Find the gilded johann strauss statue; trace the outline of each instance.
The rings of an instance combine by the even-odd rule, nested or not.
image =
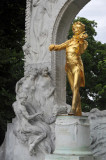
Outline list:
[[[88,43],[85,39],[89,36],[85,33],[85,25],[78,21],[73,24],[72,29],[74,34],[72,38],[63,43],[59,45],[50,44],[49,49],[50,51],[55,50],[55,51],[58,50],[66,49],[66,64],[65,68],[68,78],[73,94],[72,102],[72,106],[69,115],[81,116],[82,114],[81,106],[81,102],[80,98],[79,89],[80,87],[84,87],[85,85],[84,71],[83,64],[81,58],[81,54],[83,54],[86,49],[88,45]]]

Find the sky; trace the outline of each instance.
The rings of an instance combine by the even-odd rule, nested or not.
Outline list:
[[[95,20],[96,23],[97,21],[97,29],[96,27],[97,36],[94,38],[98,41],[101,41],[102,43],[106,43],[106,0],[92,0],[85,6],[84,7],[78,14],[77,17],[84,17],[88,19],[89,20]]]

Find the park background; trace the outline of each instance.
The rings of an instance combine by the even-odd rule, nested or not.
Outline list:
[[[7,127],[7,123],[11,123],[12,119],[15,115],[12,108],[12,104],[15,100],[15,87],[16,83],[19,79],[23,77],[24,73],[24,63],[23,59],[24,57],[22,47],[24,45],[25,25],[25,14],[26,0],[1,0],[0,3],[0,143],[1,145],[4,139]],[[105,25],[106,15],[105,0],[93,0],[85,6],[80,12],[76,18],[82,22],[86,25],[86,30],[89,36],[87,40],[89,44],[88,48],[82,56],[83,61],[85,70],[85,76],[86,84],[85,88],[81,88],[80,90],[82,105],[83,112],[88,112],[93,108],[97,108],[101,110],[106,110],[106,82],[105,84],[106,76],[106,34]],[[67,81],[67,91],[66,98],[68,104],[71,104],[72,94],[69,85]],[[69,32],[68,39],[72,37],[72,32],[71,27]]]

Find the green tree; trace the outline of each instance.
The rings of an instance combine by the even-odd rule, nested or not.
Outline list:
[[[24,43],[24,37],[25,11],[25,5],[26,1],[24,0],[1,0],[0,3],[0,144],[2,143],[5,133],[8,121],[9,122],[11,122],[11,120],[14,116],[14,113],[12,108],[12,104],[15,100],[15,85],[18,80],[23,76],[23,62],[22,60],[23,56],[22,47]]]
[[[106,86],[105,82],[106,76],[106,44],[102,44],[102,43],[95,40],[95,37],[97,34],[95,30],[95,27],[97,27],[97,23],[95,21],[91,21],[85,18],[80,17],[75,20],[76,21],[81,21],[84,25],[85,23],[87,33],[88,35],[87,42],[88,40],[88,47],[84,54],[82,55],[82,59],[84,64],[85,74],[85,79],[86,83],[85,88],[80,88],[81,97],[82,109],[84,111],[89,111],[93,108],[97,108],[101,110],[102,110],[106,109]],[[72,95],[68,81],[67,82],[67,103],[71,104],[72,96]],[[73,33],[72,32],[72,25],[69,32],[69,34],[68,39],[72,37]]]

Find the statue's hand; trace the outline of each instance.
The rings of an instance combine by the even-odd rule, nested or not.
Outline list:
[[[39,112],[38,114],[37,112],[37,118],[43,120],[43,115],[44,113],[43,112]]]
[[[45,113],[41,112],[38,112],[37,115],[41,115],[41,116]]]
[[[49,47],[49,50],[52,51],[53,50],[55,45],[53,44],[52,43]]]
[[[80,40],[84,40],[84,39],[88,38],[88,35],[85,31],[81,33],[80,36]]]

